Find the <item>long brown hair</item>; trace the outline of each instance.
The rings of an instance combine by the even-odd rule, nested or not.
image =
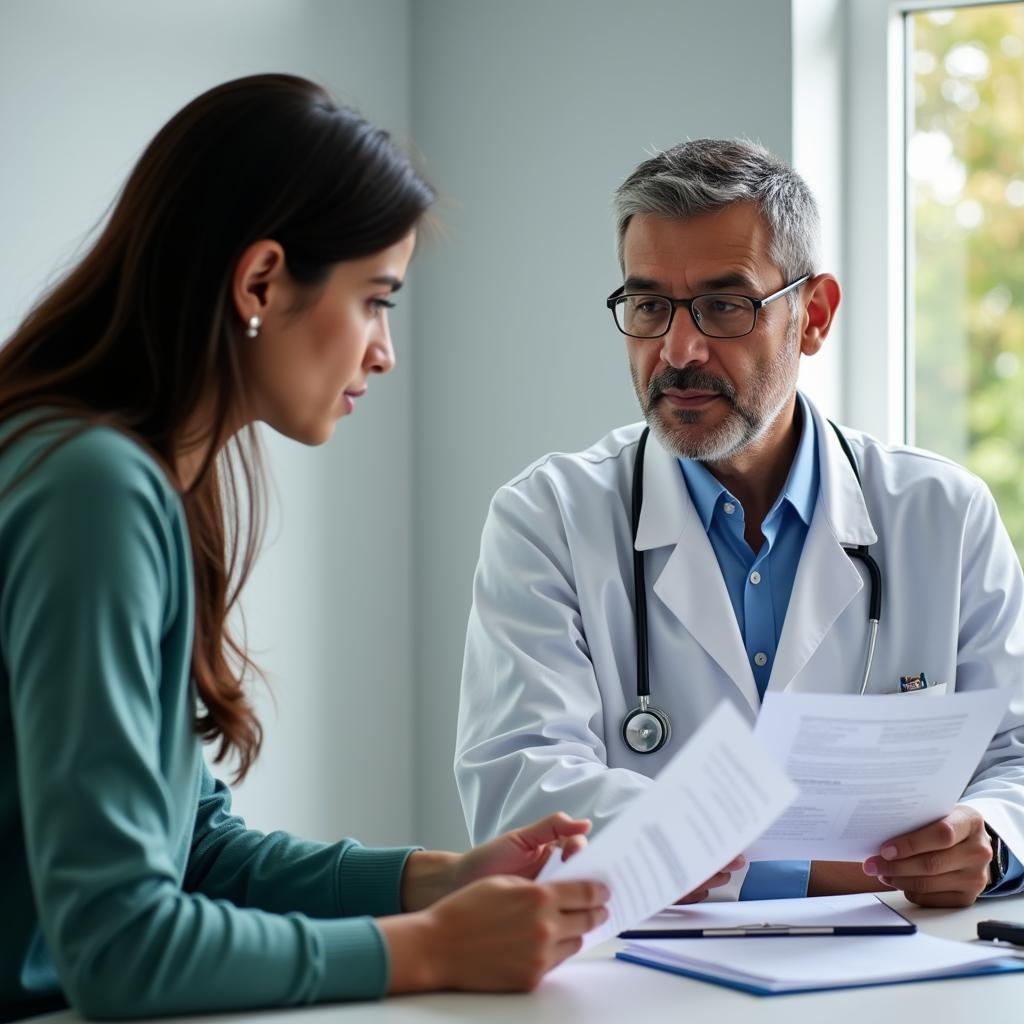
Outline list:
[[[405,238],[434,200],[434,192],[383,132],[306,80],[290,75],[260,75],[225,83],[196,98],[171,119],[143,152],[92,249],[34,308],[0,352],[0,421],[28,411],[27,420],[5,438],[0,451],[40,424],[73,416],[78,424],[60,440],[99,421],[129,433],[159,461],[181,494],[188,521],[195,573],[196,615],[191,667],[201,704],[194,725],[205,741],[219,741],[217,761],[235,752],[238,779],[245,775],[259,751],[263,731],[242,685],[253,663],[226,623],[251,566],[261,537],[264,476],[257,436],[250,426],[216,454],[233,415],[244,404],[246,392],[240,361],[244,329],[231,300],[231,279],[240,256],[253,241],[272,238],[282,245],[290,277],[313,292],[337,262],[369,256]],[[196,479],[184,490],[174,473],[175,456],[185,445],[204,444],[208,453]],[[201,404],[212,401],[207,430],[201,439],[183,436]]]

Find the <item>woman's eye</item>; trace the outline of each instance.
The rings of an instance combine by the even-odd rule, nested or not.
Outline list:
[[[389,300],[381,298],[374,298],[370,300],[370,305],[374,312],[377,312],[383,310],[390,310],[395,308],[396,304]]]

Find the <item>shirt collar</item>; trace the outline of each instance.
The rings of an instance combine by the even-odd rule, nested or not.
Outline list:
[[[701,462],[689,459],[678,459],[684,480],[695,508],[706,532],[710,530],[715,507],[722,495],[729,495],[728,491],[721,482],[717,480]]]
[[[769,521],[776,515],[782,503],[787,502],[808,527],[811,521],[819,489],[816,432],[813,417],[804,397],[797,391],[797,401],[801,415],[801,431],[797,449],[784,487],[765,520]],[[678,459],[692,501],[706,531],[710,530],[716,505],[724,495],[730,501],[737,502],[725,486],[719,482],[701,462],[688,459]]]
[[[816,430],[813,416],[807,402],[801,394],[797,391],[797,401],[800,409],[802,421],[800,441],[780,500],[786,500],[806,525],[810,525],[818,495],[819,485]]]

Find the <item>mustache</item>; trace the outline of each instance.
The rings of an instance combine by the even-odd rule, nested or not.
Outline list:
[[[652,406],[666,389],[707,391],[722,395],[731,405],[736,406],[736,390],[728,381],[708,373],[696,367],[685,367],[683,368],[668,368],[650,379],[647,391],[648,408]]]

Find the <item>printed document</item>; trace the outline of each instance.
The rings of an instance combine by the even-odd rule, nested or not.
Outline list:
[[[552,858],[541,873],[540,880],[597,879],[607,884],[611,892],[608,920],[585,936],[584,949],[599,943],[671,904],[722,868],[764,831],[798,794],[796,789],[773,758],[759,745],[746,721],[731,703],[723,701],[659,774],[651,787],[636,799],[579,853],[566,862]]]
[[[885,841],[924,826],[948,814],[960,798],[1005,712],[1011,694],[1007,688],[955,693],[930,700],[898,695],[767,694],[754,733],[801,790],[798,799],[746,852],[750,860],[803,859],[858,861],[878,854]]]

